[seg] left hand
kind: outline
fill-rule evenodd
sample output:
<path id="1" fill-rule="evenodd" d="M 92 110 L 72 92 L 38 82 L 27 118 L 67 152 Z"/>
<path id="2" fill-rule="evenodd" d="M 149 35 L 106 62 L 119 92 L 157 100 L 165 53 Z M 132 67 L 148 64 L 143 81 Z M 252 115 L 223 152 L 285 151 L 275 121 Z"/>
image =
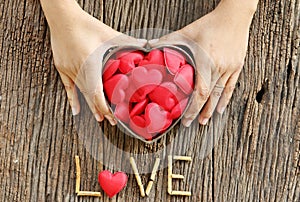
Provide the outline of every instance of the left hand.
<path id="1" fill-rule="evenodd" d="M 243 66 L 248 44 L 249 29 L 252 18 L 252 14 L 245 13 L 250 16 L 238 16 L 222 4 L 220 4 L 215 10 L 203 17 L 182 29 L 162 37 L 158 40 L 153 40 L 149 42 L 150 46 L 166 45 L 169 44 L 186 46 L 191 50 L 195 59 L 197 75 L 193 101 L 184 116 L 183 121 L 184 126 L 189 126 L 193 120 L 197 117 L 200 111 L 199 119 L 199 123 L 206 125 L 216 108 L 219 113 L 223 113 L 230 100 L 240 73 Z"/>

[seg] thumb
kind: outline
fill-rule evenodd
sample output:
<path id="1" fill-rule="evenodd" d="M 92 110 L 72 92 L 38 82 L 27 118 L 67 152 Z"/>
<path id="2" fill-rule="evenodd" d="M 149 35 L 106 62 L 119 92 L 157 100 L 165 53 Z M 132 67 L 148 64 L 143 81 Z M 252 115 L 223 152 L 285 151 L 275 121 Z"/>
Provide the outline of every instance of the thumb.
<path id="1" fill-rule="evenodd" d="M 114 117 L 114 116 L 110 110 L 107 103 L 106 104 L 106 99 L 104 95 L 102 81 L 101 81 L 99 82 L 98 82 L 94 96 L 93 101 L 94 104 L 97 111 L 104 115 L 105 118 L 109 121 L 111 125 L 116 125 L 117 123 L 117 122 Z"/>

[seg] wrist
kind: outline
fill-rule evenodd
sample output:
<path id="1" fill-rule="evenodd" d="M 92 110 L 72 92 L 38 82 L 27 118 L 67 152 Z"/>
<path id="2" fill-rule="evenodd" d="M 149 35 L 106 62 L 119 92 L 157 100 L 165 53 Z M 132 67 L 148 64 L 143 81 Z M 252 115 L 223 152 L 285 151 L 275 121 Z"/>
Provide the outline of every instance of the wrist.
<path id="1" fill-rule="evenodd" d="M 76 21 L 79 17 L 83 11 L 82 9 L 75 0 L 40 0 L 41 4 L 43 10 L 49 26 L 51 30 L 66 28 L 72 24 L 76 23 Z"/>
<path id="2" fill-rule="evenodd" d="M 255 12 L 257 8 L 257 5 L 259 0 L 221 0 L 220 5 L 222 6 L 226 6 L 230 8 L 232 10 L 239 13 L 244 13 L 244 14 L 252 16 Z"/>
<path id="3" fill-rule="evenodd" d="M 228 17 L 234 18 L 241 21 L 241 20 L 248 21 L 252 22 L 251 21 L 255 12 L 256 12 L 258 1 L 259 0 L 221 0 L 221 1 L 216 9 L 216 10 L 220 10 L 222 13 L 226 13 Z"/>
<path id="4" fill-rule="evenodd" d="M 246 30 L 250 27 L 254 13 L 255 13 L 258 1 L 259 0 L 221 0 L 221 1 L 214 11 L 212 13 L 214 17 L 218 22 L 220 26 L 224 26 L 233 28 L 237 30 Z"/>

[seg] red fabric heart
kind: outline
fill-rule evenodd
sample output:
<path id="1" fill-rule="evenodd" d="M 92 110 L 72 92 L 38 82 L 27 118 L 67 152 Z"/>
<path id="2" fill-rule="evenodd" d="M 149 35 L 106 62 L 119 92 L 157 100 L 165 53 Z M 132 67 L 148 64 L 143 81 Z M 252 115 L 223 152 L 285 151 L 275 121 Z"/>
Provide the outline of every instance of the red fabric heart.
<path id="1" fill-rule="evenodd" d="M 123 102 L 118 104 L 117 104 L 115 109 L 114 114 L 118 119 L 125 123 L 129 123 L 129 108 L 128 103 Z"/>
<path id="2" fill-rule="evenodd" d="M 130 121 L 129 125 L 132 130 L 136 133 L 138 134 L 146 140 L 152 140 L 153 135 L 148 132 L 146 127 L 146 123 L 145 119 L 141 116 L 133 116 Z"/>
<path id="3" fill-rule="evenodd" d="M 160 71 L 159 71 L 155 69 L 148 70 L 147 68 L 141 66 L 136 68 L 131 72 L 131 80 L 134 84 L 135 88 L 135 91 L 132 92 L 135 93 L 131 96 L 130 93 L 133 93 L 129 91 L 129 96 L 131 100 L 131 101 L 136 102 L 134 101 L 140 102 L 146 98 L 147 94 L 148 94 L 154 90 L 162 81 L 163 77 Z"/>
<path id="4" fill-rule="evenodd" d="M 159 133 L 166 130 L 172 123 L 172 119 L 170 117 L 170 113 L 161 108 L 158 104 L 154 103 L 149 103 L 151 104 L 148 104 L 145 110 L 145 116 L 147 131 L 149 133 Z"/>
<path id="5" fill-rule="evenodd" d="M 150 100 L 156 103 L 163 108 L 168 111 L 170 111 L 177 103 L 178 102 L 175 96 L 171 91 L 171 90 L 165 87 L 161 86 L 160 86 L 156 88 L 149 94 L 149 98 L 152 99 Z"/>
<path id="6" fill-rule="evenodd" d="M 104 83 L 104 90 L 110 102 L 114 104 L 117 104 L 125 100 L 125 91 L 127 88 L 129 84 L 129 81 L 127 76 L 122 74 L 119 74 L 115 75 Z"/>
<path id="7" fill-rule="evenodd" d="M 161 50 L 157 49 L 153 49 L 155 50 L 150 51 L 147 56 L 146 56 L 144 60 L 142 60 L 139 64 L 140 66 L 149 65 L 149 64 L 151 65 L 156 64 L 161 66 L 165 66 L 164 55 L 164 54 Z"/>
<path id="8" fill-rule="evenodd" d="M 141 66 L 136 68 L 132 71 L 132 80 L 137 88 L 138 89 L 139 89 L 145 86 L 154 86 L 154 88 L 159 85 L 162 81 L 163 77 L 160 71 L 159 71 L 155 69 L 148 70 L 147 68 Z"/>
<path id="9" fill-rule="evenodd" d="M 132 52 L 126 52 L 124 53 L 119 57 L 116 58 L 120 59 L 120 64 L 119 69 L 122 73 L 126 74 L 130 72 L 130 71 L 136 67 L 144 57 L 143 53 L 139 51 L 136 51 Z"/>
<path id="10" fill-rule="evenodd" d="M 120 62 L 121 61 L 112 59 L 110 60 L 106 63 L 106 64 L 104 68 L 103 74 L 103 78 L 102 76 L 104 82 L 106 81 L 114 75 L 118 69 L 120 64 Z"/>
<path id="11" fill-rule="evenodd" d="M 138 115 L 139 115 L 143 112 L 144 112 L 145 109 L 148 104 L 149 100 L 147 99 L 144 100 L 136 104 L 133 108 L 130 113 L 130 117 L 132 117 Z"/>
<path id="12" fill-rule="evenodd" d="M 175 76 L 174 81 L 178 86 L 185 94 L 191 94 L 194 88 L 194 80 L 193 82 L 194 76 L 194 70 L 192 66 L 188 64 L 184 64 L 179 70 Z"/>
<path id="13" fill-rule="evenodd" d="M 107 195 L 111 198 L 118 193 L 126 186 L 128 178 L 126 174 L 123 172 L 117 172 L 113 174 L 109 171 L 105 170 L 98 174 L 98 181 L 101 187 Z"/>
<path id="14" fill-rule="evenodd" d="M 186 64 L 186 61 L 182 54 L 181 54 L 175 50 L 168 48 L 164 48 L 164 52 L 165 60 L 166 65 L 171 74 L 175 75 L 179 69 L 182 65 Z"/>
<path id="15" fill-rule="evenodd" d="M 177 94 L 177 86 L 172 82 L 163 82 L 160 86 L 165 88 L 169 90 L 168 91 L 174 94 L 174 95 Z"/>
<path id="16" fill-rule="evenodd" d="M 172 109 L 171 114 L 172 119 L 176 119 L 179 118 L 185 109 L 187 105 L 188 102 L 188 98 L 184 99 L 181 101 Z"/>
<path id="17" fill-rule="evenodd" d="M 128 76 L 130 83 L 129 81 L 129 86 L 126 91 L 126 95 L 125 100 L 128 102 L 140 102 L 144 100 L 145 98 L 145 97 L 141 99 L 141 95 L 137 92 L 137 88 L 133 82 L 132 81 L 132 77 L 130 74 L 129 77 Z"/>
<path id="18" fill-rule="evenodd" d="M 151 70 L 155 69 L 156 70 L 160 71 L 164 79 L 167 73 L 167 68 L 164 66 L 156 64 L 148 64 L 146 65 L 141 65 L 139 66 L 145 67 L 148 71 Z"/>

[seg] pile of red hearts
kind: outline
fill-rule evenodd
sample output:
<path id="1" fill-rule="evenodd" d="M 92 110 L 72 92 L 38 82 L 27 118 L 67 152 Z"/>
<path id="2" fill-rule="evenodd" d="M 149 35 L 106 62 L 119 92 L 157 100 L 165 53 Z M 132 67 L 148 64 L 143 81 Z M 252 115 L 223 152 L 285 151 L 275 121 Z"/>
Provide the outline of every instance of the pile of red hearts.
<path id="1" fill-rule="evenodd" d="M 185 109 L 188 103 L 194 88 L 194 67 L 188 61 L 185 54 L 179 50 L 168 47 L 158 49 L 153 49 L 149 52 L 135 49 L 130 49 L 120 50 L 110 56 L 105 65 L 103 72 L 103 77 L 104 91 L 107 98 L 116 118 L 124 124 L 131 130 L 142 138 L 148 141 L 153 139 L 159 136 L 175 123 L 181 116 Z"/>

